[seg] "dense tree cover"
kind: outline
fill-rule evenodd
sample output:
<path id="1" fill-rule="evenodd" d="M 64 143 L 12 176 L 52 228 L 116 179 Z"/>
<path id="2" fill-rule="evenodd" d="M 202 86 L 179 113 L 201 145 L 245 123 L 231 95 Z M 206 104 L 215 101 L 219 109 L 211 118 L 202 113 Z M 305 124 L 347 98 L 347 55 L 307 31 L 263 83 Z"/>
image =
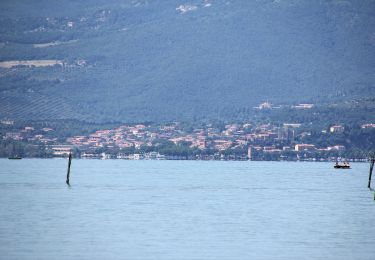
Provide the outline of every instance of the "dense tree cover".
<path id="1" fill-rule="evenodd" d="M 39 143 L 40 144 L 32 144 L 18 141 L 8 140 L 0 140 L 0 157 L 9 157 L 16 156 L 34 158 L 32 157 L 41 158 L 51 157 L 51 153 L 46 148 L 43 144 Z"/>
<path id="2" fill-rule="evenodd" d="M 98 130 L 107 129 L 112 129 L 122 124 L 118 122 L 101 123 L 97 123 L 74 120 L 37 120 L 39 121 L 31 120 L 27 120 L 23 121 L 15 121 L 14 125 L 10 125 L 0 124 L 0 135 L 4 136 L 6 132 L 22 131 L 25 127 L 30 126 L 34 127 L 37 131 L 33 134 L 42 134 L 46 137 L 57 138 L 59 142 L 65 142 L 66 138 L 78 135 L 88 135 Z M 50 132 L 45 132 L 41 130 L 43 128 L 50 128 L 54 130 Z"/>
<path id="3" fill-rule="evenodd" d="M 347 149 L 352 150 L 370 151 L 375 150 L 375 129 L 362 129 L 358 127 L 351 128 L 347 127 L 344 132 L 345 133 L 340 134 L 328 133 L 317 132 L 313 131 L 311 135 L 305 137 L 301 140 L 307 143 L 313 143 L 320 147 L 324 147 L 338 145 L 344 145 Z"/>
<path id="4" fill-rule="evenodd" d="M 326 130 L 328 131 L 329 126 L 336 124 L 343 124 L 351 128 L 358 127 L 363 124 L 375 122 L 375 98 L 371 97 L 372 98 L 362 98 L 349 101 L 340 101 L 333 103 L 323 103 L 317 104 L 311 109 L 297 109 L 289 107 L 283 107 L 270 110 L 254 110 L 238 115 L 238 122 L 250 121 L 258 124 L 263 123 L 269 123 L 281 125 L 285 123 L 301 123 L 303 128 L 317 131 Z"/>

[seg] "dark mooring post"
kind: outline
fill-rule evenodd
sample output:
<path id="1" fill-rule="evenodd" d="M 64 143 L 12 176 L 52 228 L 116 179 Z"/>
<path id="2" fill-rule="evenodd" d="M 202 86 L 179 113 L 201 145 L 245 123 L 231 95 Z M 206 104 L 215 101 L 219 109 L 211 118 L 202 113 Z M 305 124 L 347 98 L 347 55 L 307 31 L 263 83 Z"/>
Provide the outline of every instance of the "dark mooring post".
<path id="1" fill-rule="evenodd" d="M 67 175 L 66 184 L 69 185 L 70 185 L 69 181 L 70 175 L 70 170 L 72 158 L 72 154 L 70 151 L 69 156 L 68 166 Z"/>
<path id="2" fill-rule="evenodd" d="M 371 157 L 370 162 L 369 178 L 368 183 L 368 187 L 370 190 L 371 186 L 371 182 L 372 174 L 374 166 L 375 161 L 375 157 Z"/>

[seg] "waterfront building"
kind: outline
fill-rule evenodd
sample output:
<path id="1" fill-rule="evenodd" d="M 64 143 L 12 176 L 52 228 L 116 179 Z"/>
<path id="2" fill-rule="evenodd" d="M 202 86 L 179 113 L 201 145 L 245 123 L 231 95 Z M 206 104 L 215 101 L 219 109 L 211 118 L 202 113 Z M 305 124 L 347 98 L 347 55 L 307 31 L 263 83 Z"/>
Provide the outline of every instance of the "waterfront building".
<path id="1" fill-rule="evenodd" d="M 296 144 L 295 147 L 295 151 L 314 151 L 316 149 L 315 146 L 316 145 L 310 144 Z"/>

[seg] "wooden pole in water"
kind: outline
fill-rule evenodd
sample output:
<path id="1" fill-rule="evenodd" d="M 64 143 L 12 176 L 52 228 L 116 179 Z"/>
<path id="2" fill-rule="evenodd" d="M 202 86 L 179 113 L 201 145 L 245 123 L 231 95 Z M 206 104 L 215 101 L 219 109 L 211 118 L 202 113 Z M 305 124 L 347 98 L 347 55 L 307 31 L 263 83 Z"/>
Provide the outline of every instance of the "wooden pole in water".
<path id="1" fill-rule="evenodd" d="M 67 175 L 66 184 L 69 185 L 70 185 L 69 181 L 70 175 L 70 170 L 72 158 L 72 154 L 70 151 L 69 156 L 68 166 Z"/>
<path id="2" fill-rule="evenodd" d="M 372 157 L 370 160 L 370 167 L 369 174 L 368 187 L 370 190 L 372 174 L 374 166 L 375 161 L 375 157 Z"/>

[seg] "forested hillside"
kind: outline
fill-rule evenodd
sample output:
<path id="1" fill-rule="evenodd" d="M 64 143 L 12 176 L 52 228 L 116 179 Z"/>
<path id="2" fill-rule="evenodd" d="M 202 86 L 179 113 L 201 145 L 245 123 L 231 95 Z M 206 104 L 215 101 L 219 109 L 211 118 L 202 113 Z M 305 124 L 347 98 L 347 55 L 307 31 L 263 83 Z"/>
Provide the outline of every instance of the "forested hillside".
<path id="1" fill-rule="evenodd" d="M 45 1 L 6 1 L 0 2 L 0 118 L 23 119 L 74 119 L 101 122 L 123 122 L 236 118 L 238 111 L 251 111 L 253 107 L 266 100 L 276 104 L 305 102 L 325 103 L 373 97 L 375 92 L 375 0 L 354 1 L 262 0 L 255 1 L 215 0 L 183 1 L 173 0 L 141 0 Z"/>

